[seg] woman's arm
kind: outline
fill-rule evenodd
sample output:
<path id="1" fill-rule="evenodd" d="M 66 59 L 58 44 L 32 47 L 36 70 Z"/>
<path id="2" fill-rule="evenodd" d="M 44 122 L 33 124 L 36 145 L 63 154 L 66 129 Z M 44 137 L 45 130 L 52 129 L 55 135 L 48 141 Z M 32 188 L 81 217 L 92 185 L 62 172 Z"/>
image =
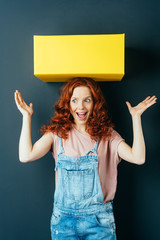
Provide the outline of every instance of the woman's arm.
<path id="1" fill-rule="evenodd" d="M 145 145 L 143 133 L 142 129 L 141 118 L 142 113 L 148 108 L 152 105 L 156 103 L 156 99 L 158 99 L 154 96 L 152 97 L 148 97 L 143 101 L 136 106 L 135 107 L 131 107 L 131 104 L 128 102 L 126 102 L 127 105 L 132 118 L 133 132 L 133 143 L 132 148 L 126 143 L 123 140 L 118 146 L 118 153 L 121 158 L 129 162 L 137 164 L 143 164 L 145 161 Z"/>
<path id="2" fill-rule="evenodd" d="M 21 162 L 27 162 L 36 160 L 42 157 L 50 150 L 52 143 L 52 138 L 50 134 L 48 133 L 44 134 L 32 147 L 31 134 L 31 122 L 33 113 L 34 113 L 33 109 L 33 105 L 31 102 L 28 106 L 25 102 L 22 97 L 21 93 L 16 90 L 15 95 L 15 100 L 17 107 L 22 114 L 23 116 L 22 128 L 20 137 L 19 146 L 19 158 Z"/>

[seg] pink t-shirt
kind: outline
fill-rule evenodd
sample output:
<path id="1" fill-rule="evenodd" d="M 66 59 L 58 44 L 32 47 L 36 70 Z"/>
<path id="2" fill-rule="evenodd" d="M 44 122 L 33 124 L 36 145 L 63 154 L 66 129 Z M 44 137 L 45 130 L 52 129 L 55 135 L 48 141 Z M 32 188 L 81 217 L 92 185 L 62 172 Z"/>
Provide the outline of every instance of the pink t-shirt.
<path id="1" fill-rule="evenodd" d="M 118 155 L 117 148 L 119 143 L 124 140 L 114 129 L 111 136 L 108 140 L 102 140 L 99 142 L 97 147 L 98 161 L 99 162 L 98 167 L 99 177 L 103 194 L 104 199 L 104 203 L 106 203 L 114 199 L 115 194 L 117 185 L 117 165 L 120 163 L 121 159 Z M 85 135 L 81 133 L 73 126 L 73 127 L 70 131 L 67 140 L 62 139 L 62 144 L 64 151 L 64 155 L 75 157 L 84 156 L 88 151 L 93 149 L 95 144 L 95 141 L 91 139 L 89 135 Z M 57 156 L 59 152 L 59 141 L 58 136 L 51 132 L 51 133 L 53 140 L 53 150 L 52 154 L 55 160 L 55 165 L 57 161 Z M 55 181 L 57 184 L 58 174 L 58 167 L 56 173 Z"/>

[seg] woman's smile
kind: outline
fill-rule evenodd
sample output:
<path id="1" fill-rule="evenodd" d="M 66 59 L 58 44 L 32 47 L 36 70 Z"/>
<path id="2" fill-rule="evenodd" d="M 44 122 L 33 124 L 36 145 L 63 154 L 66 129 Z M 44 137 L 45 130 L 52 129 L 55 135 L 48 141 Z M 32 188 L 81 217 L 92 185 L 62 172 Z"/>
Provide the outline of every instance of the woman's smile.
<path id="1" fill-rule="evenodd" d="M 77 115 L 80 120 L 84 120 L 86 117 L 87 112 L 83 113 L 78 113 L 77 111 Z"/>

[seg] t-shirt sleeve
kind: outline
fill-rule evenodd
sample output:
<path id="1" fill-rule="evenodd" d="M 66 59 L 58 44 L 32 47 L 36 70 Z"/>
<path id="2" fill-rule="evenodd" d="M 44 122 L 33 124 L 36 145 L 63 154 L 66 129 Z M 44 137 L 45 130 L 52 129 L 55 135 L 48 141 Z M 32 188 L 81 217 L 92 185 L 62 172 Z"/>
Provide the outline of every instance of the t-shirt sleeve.
<path id="1" fill-rule="evenodd" d="M 122 160 L 118 153 L 118 146 L 121 141 L 125 141 L 120 135 L 117 131 L 113 130 L 112 133 L 110 142 L 111 152 L 114 153 L 115 160 L 117 164 L 118 165 L 121 161 Z"/>
<path id="2" fill-rule="evenodd" d="M 52 146 L 50 150 L 52 154 L 53 152 L 54 154 L 54 147 L 55 135 L 54 136 L 53 132 L 48 132 L 50 133 L 53 140 Z"/>

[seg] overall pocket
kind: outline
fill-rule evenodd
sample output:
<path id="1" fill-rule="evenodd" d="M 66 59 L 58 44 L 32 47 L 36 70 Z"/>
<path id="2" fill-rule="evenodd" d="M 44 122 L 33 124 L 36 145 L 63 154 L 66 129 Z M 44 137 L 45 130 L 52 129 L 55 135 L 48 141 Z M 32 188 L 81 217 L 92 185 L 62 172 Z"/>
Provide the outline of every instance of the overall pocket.
<path id="1" fill-rule="evenodd" d="M 94 216 L 97 224 L 102 227 L 110 228 L 112 233 L 115 232 L 115 228 L 116 230 L 114 215 L 112 209 L 107 209 L 107 211 L 96 214 Z"/>
<path id="2" fill-rule="evenodd" d="M 55 210 L 54 209 L 51 217 L 51 226 L 53 226 L 54 224 L 54 226 L 58 224 L 60 221 L 62 217 L 62 215 L 59 211 Z"/>
<path id="3" fill-rule="evenodd" d="M 90 198 L 92 195 L 94 184 L 95 173 L 94 173 L 93 169 L 77 170 L 69 170 L 63 169 L 64 185 L 64 193 L 65 197 L 66 197 L 73 200 L 77 200 L 77 201 Z"/>

